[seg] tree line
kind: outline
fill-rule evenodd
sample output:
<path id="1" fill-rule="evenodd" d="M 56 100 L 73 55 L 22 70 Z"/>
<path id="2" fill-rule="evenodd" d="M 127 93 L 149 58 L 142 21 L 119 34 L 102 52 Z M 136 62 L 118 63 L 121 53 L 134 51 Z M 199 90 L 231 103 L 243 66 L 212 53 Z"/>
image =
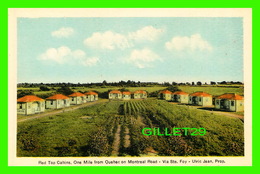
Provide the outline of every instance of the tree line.
<path id="1" fill-rule="evenodd" d="M 105 79 L 103 82 L 91 83 L 79 83 L 81 82 L 75 83 L 68 83 L 63 82 L 61 83 L 19 83 L 18 82 L 17 87 L 21 87 L 28 88 L 37 87 L 42 88 L 41 90 L 49 91 L 47 87 L 51 88 L 56 87 L 86 87 L 90 88 L 101 87 L 105 88 L 108 87 L 143 87 L 162 86 L 166 86 L 166 87 L 174 85 L 180 85 L 178 86 L 185 85 L 193 86 L 212 85 L 242 85 L 243 83 L 239 81 L 222 81 L 220 82 L 210 81 L 210 83 L 198 81 L 196 82 L 179 82 L 181 83 L 173 82 L 161 82 L 163 83 L 155 82 L 146 82 L 134 81 L 130 80 L 124 81 L 122 80 L 118 82 L 107 82 Z"/>

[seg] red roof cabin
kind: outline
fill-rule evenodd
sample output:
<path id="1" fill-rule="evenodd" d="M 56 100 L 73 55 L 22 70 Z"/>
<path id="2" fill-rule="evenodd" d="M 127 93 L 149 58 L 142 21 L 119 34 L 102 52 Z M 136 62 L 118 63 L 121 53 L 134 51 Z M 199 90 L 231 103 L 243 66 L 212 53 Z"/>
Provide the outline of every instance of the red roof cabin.
<path id="1" fill-rule="evenodd" d="M 79 92 L 74 92 L 76 93 L 71 93 L 73 94 L 69 95 L 70 99 L 70 104 L 76 104 L 74 105 L 86 103 L 86 95 L 83 94 Z"/>
<path id="2" fill-rule="evenodd" d="M 171 101 L 172 99 L 172 92 L 168 90 L 162 90 L 164 91 L 160 91 L 158 94 L 158 99 L 166 100 L 167 101 Z"/>
<path id="3" fill-rule="evenodd" d="M 133 93 L 133 98 L 136 99 L 146 99 L 147 97 L 147 92 L 143 90 L 138 90 Z"/>
<path id="4" fill-rule="evenodd" d="M 243 112 L 244 110 L 244 97 L 234 93 L 225 93 L 225 94 L 218 96 L 215 100 L 215 108 L 218 109 L 228 111 L 239 112 Z"/>
<path id="5" fill-rule="evenodd" d="M 17 100 L 17 114 L 24 115 L 29 115 L 38 113 L 46 111 L 45 110 L 45 100 L 34 95 L 27 95 L 18 99 Z"/>
<path id="6" fill-rule="evenodd" d="M 195 92 L 189 95 L 189 104 L 193 105 L 206 106 L 212 106 L 212 95 L 209 94 L 201 91 L 197 92 Z"/>
<path id="7" fill-rule="evenodd" d="M 46 109 L 50 108 L 51 109 L 56 109 L 68 107 L 70 106 L 70 98 L 62 94 L 56 94 L 52 96 L 51 96 L 47 98 L 46 99 L 45 105 L 46 103 Z"/>
<path id="8" fill-rule="evenodd" d="M 97 101 L 98 99 L 98 93 L 91 91 L 84 93 L 86 96 L 87 103 L 88 102 L 93 101 Z"/>
<path id="9" fill-rule="evenodd" d="M 181 91 L 177 91 L 173 93 L 172 94 L 172 101 L 181 103 L 186 104 L 188 104 L 189 100 L 189 94 L 185 92 Z"/>
<path id="10" fill-rule="evenodd" d="M 118 99 L 122 99 L 122 92 L 118 90 L 113 90 L 111 91 L 110 91 L 108 95 L 109 99 L 114 100 Z"/>
<path id="11" fill-rule="evenodd" d="M 122 99 L 125 100 L 130 100 L 131 98 L 131 92 L 129 91 L 123 91 L 122 94 Z"/>

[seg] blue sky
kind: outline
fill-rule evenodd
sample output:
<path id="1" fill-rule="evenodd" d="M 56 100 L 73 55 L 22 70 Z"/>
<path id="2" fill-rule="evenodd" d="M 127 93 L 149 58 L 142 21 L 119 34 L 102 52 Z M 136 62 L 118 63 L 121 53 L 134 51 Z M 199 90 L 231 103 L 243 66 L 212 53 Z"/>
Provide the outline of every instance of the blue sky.
<path id="1" fill-rule="evenodd" d="M 243 25 L 242 18 L 183 18 L 179 17 L 173 18 L 145 18 L 140 18 L 18 18 L 18 83 L 27 82 L 71 82 L 76 83 L 101 82 L 105 80 L 109 82 L 124 80 L 146 81 L 161 82 L 167 81 L 184 82 L 200 81 L 204 82 L 215 81 L 243 81 Z"/>

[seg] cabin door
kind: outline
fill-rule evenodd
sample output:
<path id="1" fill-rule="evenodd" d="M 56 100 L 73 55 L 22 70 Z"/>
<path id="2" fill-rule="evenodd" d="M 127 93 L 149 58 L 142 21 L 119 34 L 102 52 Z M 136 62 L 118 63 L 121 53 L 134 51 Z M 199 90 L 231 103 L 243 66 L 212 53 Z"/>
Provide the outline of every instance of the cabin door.
<path id="1" fill-rule="evenodd" d="M 177 95 L 174 95 L 173 100 L 177 102 Z"/>
<path id="2" fill-rule="evenodd" d="M 221 99 L 223 100 L 220 100 L 220 109 L 227 109 L 227 106 L 225 104 L 225 100 Z"/>
<path id="3" fill-rule="evenodd" d="M 192 104 L 195 104 L 196 106 L 197 102 L 196 97 L 192 97 Z"/>
<path id="4" fill-rule="evenodd" d="M 164 99 L 162 92 L 160 95 L 160 99 Z"/>
<path id="5" fill-rule="evenodd" d="M 40 103 L 38 102 L 34 102 L 32 105 L 33 110 L 37 112 L 41 111 L 40 110 Z"/>

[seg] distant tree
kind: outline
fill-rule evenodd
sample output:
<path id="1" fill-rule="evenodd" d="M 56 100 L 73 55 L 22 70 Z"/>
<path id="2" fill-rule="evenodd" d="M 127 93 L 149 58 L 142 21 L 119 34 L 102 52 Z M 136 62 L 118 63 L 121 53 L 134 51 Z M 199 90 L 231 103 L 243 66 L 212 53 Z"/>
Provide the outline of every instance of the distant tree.
<path id="1" fill-rule="evenodd" d="M 69 87 L 63 86 L 61 87 L 56 90 L 58 94 L 59 93 L 66 95 L 69 95 L 73 93 L 73 92 Z"/>
<path id="2" fill-rule="evenodd" d="M 201 86 L 202 84 L 199 80 L 197 83 L 198 86 Z"/>
<path id="3" fill-rule="evenodd" d="M 49 97 L 53 95 L 53 93 L 45 93 L 43 94 L 38 94 L 37 96 L 44 99 Z"/>
<path id="4" fill-rule="evenodd" d="M 219 82 L 219 84 L 227 84 L 227 82 L 225 81 L 221 81 L 223 82 Z"/>
<path id="5" fill-rule="evenodd" d="M 48 87 L 44 86 L 40 86 L 40 90 L 43 91 L 50 91 L 50 89 Z"/>
<path id="6" fill-rule="evenodd" d="M 107 91 L 106 91 L 98 94 L 98 96 L 99 98 L 103 98 L 107 99 L 108 98 L 108 94 L 111 90 Z"/>
<path id="7" fill-rule="evenodd" d="M 170 86 L 172 85 L 168 82 L 164 82 L 163 85 L 166 86 Z"/>
<path id="8" fill-rule="evenodd" d="M 107 86 L 107 81 L 105 79 L 102 83 L 103 86 Z"/>
<path id="9" fill-rule="evenodd" d="M 174 85 L 167 87 L 166 90 L 168 90 L 172 92 L 179 91 L 181 90 L 176 86 L 172 86 Z"/>
<path id="10" fill-rule="evenodd" d="M 35 94 L 31 91 L 27 90 L 23 91 L 21 91 L 17 92 L 17 98 L 19 98 L 23 97 L 27 95 L 33 95 Z"/>
<path id="11" fill-rule="evenodd" d="M 172 85 L 177 85 L 177 83 L 176 82 L 172 82 Z"/>
<path id="12" fill-rule="evenodd" d="M 119 91 L 124 92 L 129 91 L 129 90 L 125 88 L 121 88 L 120 90 L 119 88 Z"/>
<path id="13" fill-rule="evenodd" d="M 212 85 L 216 85 L 216 82 L 212 81 L 209 83 Z"/>
<path id="14" fill-rule="evenodd" d="M 196 83 L 192 82 L 192 86 L 196 85 L 194 84 Z"/>

